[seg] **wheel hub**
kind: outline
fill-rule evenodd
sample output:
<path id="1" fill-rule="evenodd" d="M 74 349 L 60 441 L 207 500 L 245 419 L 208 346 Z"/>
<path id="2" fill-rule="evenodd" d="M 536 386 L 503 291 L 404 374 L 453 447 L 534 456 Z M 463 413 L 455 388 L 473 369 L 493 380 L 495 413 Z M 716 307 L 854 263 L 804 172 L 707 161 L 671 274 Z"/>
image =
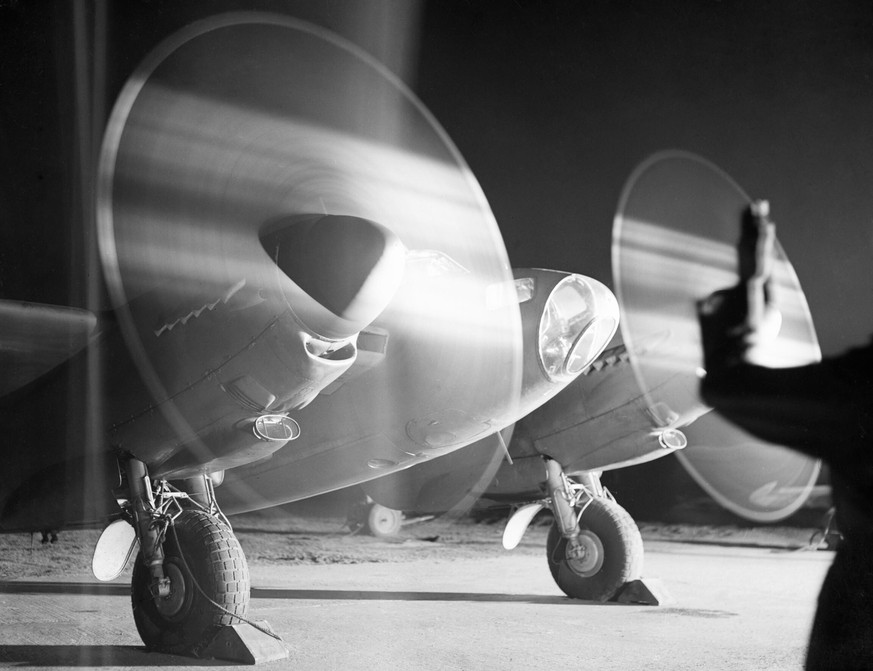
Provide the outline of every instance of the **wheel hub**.
<path id="1" fill-rule="evenodd" d="M 394 515 L 382 511 L 379 515 L 375 516 L 374 521 L 375 530 L 383 533 L 392 529 L 395 525 L 395 519 Z"/>
<path id="2" fill-rule="evenodd" d="M 186 584 L 183 573 L 175 564 L 167 562 L 164 565 L 164 571 L 166 576 L 170 582 L 170 593 L 167 597 L 155 599 L 156 608 L 161 615 L 167 619 L 171 619 L 177 616 L 183 609 L 186 599 Z"/>
<path id="3" fill-rule="evenodd" d="M 604 551 L 602 543 L 597 535 L 588 530 L 582 530 L 575 540 L 568 540 L 565 551 L 565 557 L 567 565 L 574 573 L 582 577 L 590 577 L 599 572 L 603 565 L 604 557 Z"/>
<path id="4" fill-rule="evenodd" d="M 378 537 L 384 537 L 393 536 L 399 531 L 402 520 L 402 514 L 400 511 L 388 508 L 379 504 L 374 504 L 371 508 L 368 517 L 368 525 L 372 534 Z"/>

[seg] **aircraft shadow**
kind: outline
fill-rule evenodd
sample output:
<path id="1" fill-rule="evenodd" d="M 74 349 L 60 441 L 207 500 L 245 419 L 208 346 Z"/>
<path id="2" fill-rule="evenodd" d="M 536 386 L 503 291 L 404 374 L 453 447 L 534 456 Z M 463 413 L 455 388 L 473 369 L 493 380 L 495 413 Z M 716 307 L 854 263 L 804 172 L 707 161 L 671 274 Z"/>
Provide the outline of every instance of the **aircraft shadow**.
<path id="1" fill-rule="evenodd" d="M 252 587 L 251 594 L 253 598 L 261 599 L 318 600 L 385 601 L 417 601 L 518 603 L 571 606 L 586 605 L 625 605 L 614 603 L 604 603 L 571 599 L 566 596 L 521 594 L 454 592 L 403 591 L 320 589 L 266 588 Z"/>
<path id="2" fill-rule="evenodd" d="M 659 539 L 652 539 L 658 542 L 679 544 L 686 545 L 696 545 L 727 548 L 737 548 L 767 550 L 775 552 L 793 552 L 812 549 L 811 545 L 767 543 L 724 541 L 705 539 Z"/>
<path id="3" fill-rule="evenodd" d="M 558 595 L 423 591 L 383 590 L 315 589 L 305 589 L 252 586 L 250 596 L 254 599 L 378 601 L 484 602 L 497 603 L 518 603 L 572 606 L 585 605 L 626 605 L 615 603 L 604 603 L 580 600 Z M 29 581 L 0 583 L 0 594 L 62 594 L 130 597 L 130 586 L 126 583 L 76 583 Z"/>
<path id="4" fill-rule="evenodd" d="M 144 647 L 100 645 L 29 645 L 0 645 L 0 665 L 24 666 L 41 668 L 76 667 L 200 667 L 232 666 L 239 664 L 213 659 L 199 659 L 149 652 Z"/>
<path id="5" fill-rule="evenodd" d="M 297 539 L 302 539 L 306 537 L 342 537 L 353 535 L 350 531 L 341 529 L 335 530 L 298 530 L 264 529 L 253 527 L 234 527 L 233 529 L 236 534 L 256 534 L 285 536 Z"/>
<path id="6" fill-rule="evenodd" d="M 37 594 L 41 593 L 56 594 L 122 596 L 130 596 L 130 583 L 86 583 L 27 581 L 17 581 L 0 583 L 0 593 L 7 594 Z"/>

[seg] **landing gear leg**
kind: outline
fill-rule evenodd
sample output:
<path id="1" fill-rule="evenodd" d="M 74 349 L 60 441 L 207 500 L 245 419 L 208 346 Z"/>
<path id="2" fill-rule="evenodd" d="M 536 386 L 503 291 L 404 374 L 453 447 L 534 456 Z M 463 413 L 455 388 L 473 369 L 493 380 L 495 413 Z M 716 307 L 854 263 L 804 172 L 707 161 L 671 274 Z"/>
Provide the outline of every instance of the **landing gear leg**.
<path id="1" fill-rule="evenodd" d="M 157 599 L 169 597 L 171 589 L 170 581 L 164 574 L 164 565 L 163 540 L 170 520 L 163 518 L 156 508 L 150 480 L 144 462 L 131 458 L 126 465 L 132 512 L 137 539 L 140 543 L 140 553 L 136 566 L 144 565 L 149 574 L 148 593 Z"/>
<path id="2" fill-rule="evenodd" d="M 551 508 L 555 519 L 547 540 L 547 556 L 550 570 L 558 586 L 571 598 L 599 601 L 607 601 L 615 597 L 625 584 L 638 579 L 642 571 L 643 545 L 639 531 L 630 515 L 618 505 L 600 483 L 599 474 L 586 474 L 575 481 L 565 476 L 560 463 L 546 458 L 547 482 Z"/>
<path id="3" fill-rule="evenodd" d="M 131 596 L 135 624 L 147 648 L 164 652 L 200 657 L 213 657 L 250 663 L 286 658 L 289 651 L 264 623 L 255 624 L 246 619 L 250 596 L 249 572 L 244 554 L 226 519 L 219 511 L 208 479 L 205 475 L 180 483 L 181 490 L 164 481 L 151 481 L 143 462 L 131 458 L 126 465 L 130 498 L 130 509 L 140 548 L 132 575 Z"/>

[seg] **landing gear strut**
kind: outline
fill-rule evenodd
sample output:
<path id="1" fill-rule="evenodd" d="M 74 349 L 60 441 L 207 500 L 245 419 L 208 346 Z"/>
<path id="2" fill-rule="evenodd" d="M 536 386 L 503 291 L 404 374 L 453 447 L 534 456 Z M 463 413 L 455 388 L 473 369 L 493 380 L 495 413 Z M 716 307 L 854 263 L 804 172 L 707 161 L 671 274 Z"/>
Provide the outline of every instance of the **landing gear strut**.
<path id="1" fill-rule="evenodd" d="M 147 648 L 163 652 L 201 657 L 217 657 L 250 663 L 288 657 L 288 650 L 264 623 L 256 624 L 246 619 L 250 597 L 250 578 L 245 556 L 228 522 L 217 506 L 209 476 L 200 476 L 172 485 L 165 480 L 152 481 L 143 462 L 131 458 L 125 463 L 129 496 L 122 506 L 135 530 L 140 549 L 134 567 L 131 585 L 131 599 L 136 627 Z"/>
<path id="2" fill-rule="evenodd" d="M 166 652 L 199 655 L 221 627 L 242 623 L 247 614 L 250 595 L 250 585 L 247 563 L 237 540 L 229 528 L 200 509 L 181 509 L 173 520 L 163 544 L 163 579 L 168 587 L 166 594 L 156 593 L 154 577 L 141 550 L 134 568 L 131 587 L 131 598 L 135 623 L 146 647 Z"/>
<path id="3" fill-rule="evenodd" d="M 555 519 L 547 540 L 547 556 L 549 568 L 556 583 L 571 598 L 599 601 L 607 601 L 613 598 L 624 585 L 640 577 L 643 560 L 643 544 L 638 528 L 628 513 L 616 503 L 608 491 L 601 486 L 598 474 L 590 473 L 571 481 L 564 473 L 557 461 L 546 459 L 547 480 L 553 514 Z"/>
<path id="4" fill-rule="evenodd" d="M 250 595 L 250 584 L 248 568 L 243 552 L 229 525 L 218 509 L 208 476 L 199 476 L 181 484 L 188 492 L 175 488 L 165 481 L 158 481 L 154 489 L 142 462 L 131 458 L 126 465 L 131 498 L 131 506 L 140 547 L 132 576 L 131 595 L 134 618 L 138 631 L 147 647 L 165 652 L 198 655 L 221 627 L 243 623 L 247 614 Z"/>

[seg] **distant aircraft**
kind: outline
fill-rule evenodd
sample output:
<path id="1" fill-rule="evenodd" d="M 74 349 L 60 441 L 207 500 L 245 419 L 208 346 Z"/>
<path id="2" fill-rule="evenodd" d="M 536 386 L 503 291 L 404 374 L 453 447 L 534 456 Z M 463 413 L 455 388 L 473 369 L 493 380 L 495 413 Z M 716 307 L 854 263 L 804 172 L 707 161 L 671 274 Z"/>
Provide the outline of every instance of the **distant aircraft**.
<path id="1" fill-rule="evenodd" d="M 816 482 L 821 464 L 783 447 L 764 444 L 726 422 L 699 401 L 697 392 L 702 356 L 695 310 L 696 301 L 736 281 L 735 245 L 741 213 L 751 200 L 736 183 L 710 162 L 686 152 L 666 151 L 648 158 L 629 176 L 614 224 L 613 269 L 621 311 L 621 336 L 559 394 L 497 437 L 491 437 L 453 455 L 365 484 L 364 491 L 375 503 L 399 510 L 431 512 L 468 508 L 474 500 L 522 506 L 510 518 L 504 534 L 504 547 L 514 548 L 537 513 L 548 506 L 555 518 L 546 546 L 548 565 L 557 584 L 569 597 L 605 601 L 619 596 L 624 586 L 643 576 L 643 542 L 632 518 L 600 483 L 600 473 L 676 453 L 693 477 L 725 508 L 759 523 L 786 518 L 804 503 Z M 756 347 L 755 357 L 770 366 L 800 365 L 820 359 L 820 351 L 804 294 L 784 251 L 778 245 L 772 296 L 781 316 L 778 334 Z M 509 445 L 507 461 L 492 443 L 498 439 Z"/>
<path id="2" fill-rule="evenodd" d="M 235 13 L 194 24 L 164 41 L 127 81 L 105 129 L 94 200 L 97 242 L 111 308 L 101 312 L 12 301 L 0 301 L 1 417 L 6 428 L 0 482 L 0 532 L 102 524 L 111 519 L 94 552 L 94 571 L 103 580 L 117 576 L 138 546 L 132 581 L 133 620 L 148 648 L 202 655 L 223 627 L 248 621 L 249 581 L 245 557 L 223 514 L 266 507 L 364 482 L 453 452 L 510 425 L 556 394 L 595 359 L 618 329 L 618 304 L 605 285 L 579 275 L 549 270 L 511 270 L 495 221 L 476 182 L 440 127 L 399 81 L 355 47 L 324 31 L 286 17 Z"/>

